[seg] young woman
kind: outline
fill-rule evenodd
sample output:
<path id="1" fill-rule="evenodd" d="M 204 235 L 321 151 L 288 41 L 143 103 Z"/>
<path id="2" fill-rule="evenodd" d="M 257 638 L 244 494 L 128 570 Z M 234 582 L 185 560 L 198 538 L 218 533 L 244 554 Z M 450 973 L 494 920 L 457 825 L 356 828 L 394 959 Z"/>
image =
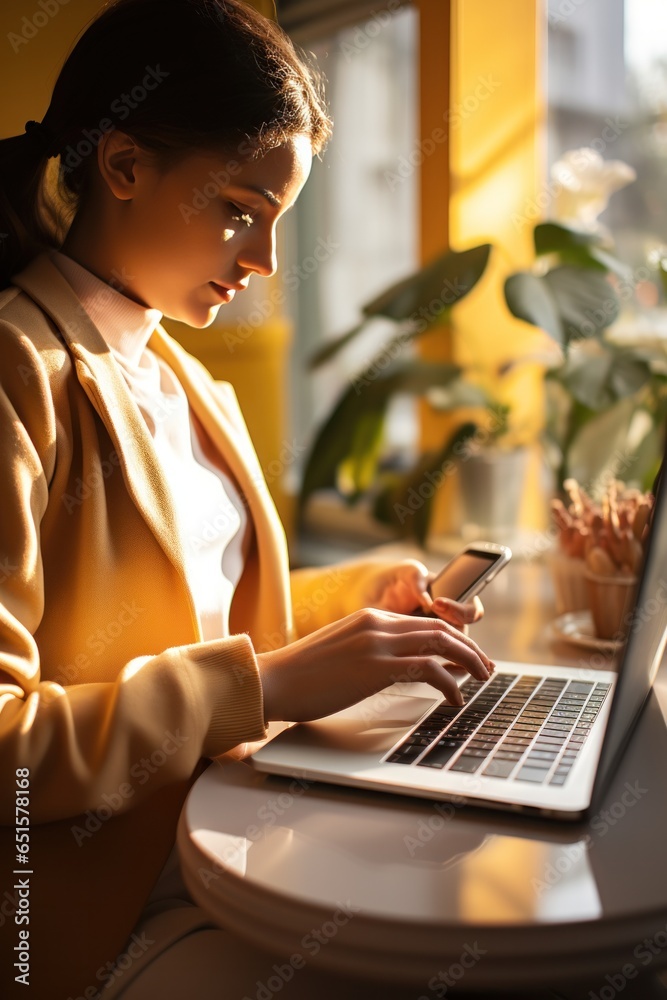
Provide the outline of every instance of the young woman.
<path id="1" fill-rule="evenodd" d="M 203 329 L 251 278 L 275 273 L 275 225 L 296 200 L 331 132 L 316 77 L 279 28 L 240 0 L 117 0 L 104 6 L 66 59 L 42 122 L 27 122 L 25 133 L 0 142 L 0 747 L 4 872 L 16 864 L 16 789 L 29 808 L 30 920 L 19 926 L 23 894 L 9 883 L 2 911 L 2 983 L 15 983 L 16 936 L 31 953 L 29 990 L 16 995 L 39 997 L 241 997 L 271 965 L 213 927 L 179 884 L 174 848 L 176 822 L 188 788 L 209 759 L 266 735 L 269 720 L 307 720 L 334 712 L 404 676 L 421 677 L 458 702 L 458 685 L 441 658 L 484 678 L 494 664 L 459 628 L 480 615 L 480 604 L 435 603 L 436 619 L 407 615 L 415 606 L 429 607 L 426 569 L 416 561 L 392 565 L 374 562 L 289 573 L 285 538 L 231 387 L 214 381 L 160 326 L 163 315 Z M 284 995 L 315 996 L 312 974 L 304 969 Z M 195 191 L 216 187 L 206 206 L 194 208 Z"/>

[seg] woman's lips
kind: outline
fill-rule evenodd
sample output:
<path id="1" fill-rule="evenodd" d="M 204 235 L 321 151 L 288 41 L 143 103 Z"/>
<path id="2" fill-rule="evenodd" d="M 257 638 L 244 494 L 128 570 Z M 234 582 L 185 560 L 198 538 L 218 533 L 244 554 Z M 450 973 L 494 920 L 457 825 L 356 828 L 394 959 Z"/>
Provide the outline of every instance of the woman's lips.
<path id="1" fill-rule="evenodd" d="M 219 285 L 214 282 L 209 282 L 210 285 L 222 302 L 227 303 L 233 299 L 235 294 L 235 290 Z"/>

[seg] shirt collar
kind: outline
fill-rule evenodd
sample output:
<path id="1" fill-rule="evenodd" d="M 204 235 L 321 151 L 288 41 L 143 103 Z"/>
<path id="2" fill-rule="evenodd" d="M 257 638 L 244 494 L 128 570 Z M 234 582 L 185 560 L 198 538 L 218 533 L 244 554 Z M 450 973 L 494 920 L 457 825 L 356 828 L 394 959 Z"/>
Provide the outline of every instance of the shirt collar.
<path id="1" fill-rule="evenodd" d="M 162 313 L 159 309 L 147 308 L 104 281 L 70 257 L 60 251 L 53 250 L 50 255 L 52 261 L 71 286 L 86 312 L 112 351 L 121 355 L 132 365 L 137 365 L 151 335 L 162 319 Z"/>

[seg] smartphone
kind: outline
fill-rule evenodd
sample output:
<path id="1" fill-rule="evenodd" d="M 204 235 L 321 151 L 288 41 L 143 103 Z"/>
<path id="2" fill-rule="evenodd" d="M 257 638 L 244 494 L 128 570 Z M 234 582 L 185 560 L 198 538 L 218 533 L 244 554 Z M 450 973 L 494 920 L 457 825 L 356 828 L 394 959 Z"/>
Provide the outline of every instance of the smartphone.
<path id="1" fill-rule="evenodd" d="M 511 550 L 506 546 L 488 542 L 477 542 L 469 545 L 453 558 L 430 583 L 427 590 L 433 599 L 440 597 L 450 598 L 460 602 L 465 602 L 480 592 L 510 560 L 512 555 Z M 423 609 L 419 608 L 414 613 L 418 615 L 429 616 Z"/>

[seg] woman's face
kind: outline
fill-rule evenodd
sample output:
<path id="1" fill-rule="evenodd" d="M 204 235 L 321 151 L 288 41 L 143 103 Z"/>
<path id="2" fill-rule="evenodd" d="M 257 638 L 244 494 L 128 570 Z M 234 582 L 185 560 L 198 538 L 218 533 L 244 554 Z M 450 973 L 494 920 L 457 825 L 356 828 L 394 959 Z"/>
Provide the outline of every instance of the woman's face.
<path id="1" fill-rule="evenodd" d="M 166 172 L 157 171 L 135 148 L 132 166 L 121 140 L 101 155 L 101 174 L 106 182 L 102 209 L 103 235 L 98 228 L 96 242 L 104 241 L 103 263 L 98 259 L 98 271 L 116 272 L 115 288 L 148 307 L 159 309 L 164 315 L 200 329 L 212 324 L 221 305 L 231 300 L 236 292 L 245 288 L 252 274 L 267 276 L 276 271 L 275 231 L 278 220 L 295 202 L 310 173 L 313 153 L 308 137 L 301 134 L 257 159 L 225 158 L 212 154 L 193 154 Z"/>

